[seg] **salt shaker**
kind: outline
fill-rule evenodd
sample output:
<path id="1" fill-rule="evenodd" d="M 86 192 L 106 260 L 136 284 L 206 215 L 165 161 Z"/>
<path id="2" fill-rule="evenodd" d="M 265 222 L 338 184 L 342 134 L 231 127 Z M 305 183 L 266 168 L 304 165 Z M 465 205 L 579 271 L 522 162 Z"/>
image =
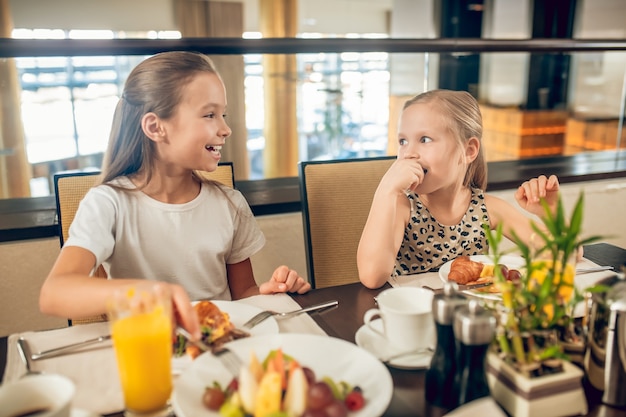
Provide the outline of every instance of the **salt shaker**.
<path id="1" fill-rule="evenodd" d="M 458 399 L 458 406 L 480 398 L 491 395 L 487 380 L 485 365 L 487 351 L 495 335 L 496 320 L 492 313 L 479 305 L 478 300 L 470 300 L 468 304 L 457 309 L 454 320 L 453 328 L 456 341 L 457 353 L 457 369 L 454 384 L 454 392 Z"/>
<path id="2" fill-rule="evenodd" d="M 442 293 L 434 294 L 432 305 L 432 311 L 437 333 L 437 344 L 429 368 L 426 373 L 425 394 L 428 404 L 450 410 L 456 406 L 459 398 L 454 394 L 453 388 L 456 371 L 456 352 L 453 325 L 455 310 L 459 307 L 467 304 L 467 299 L 457 291 L 458 287 L 455 283 L 445 283 Z"/>

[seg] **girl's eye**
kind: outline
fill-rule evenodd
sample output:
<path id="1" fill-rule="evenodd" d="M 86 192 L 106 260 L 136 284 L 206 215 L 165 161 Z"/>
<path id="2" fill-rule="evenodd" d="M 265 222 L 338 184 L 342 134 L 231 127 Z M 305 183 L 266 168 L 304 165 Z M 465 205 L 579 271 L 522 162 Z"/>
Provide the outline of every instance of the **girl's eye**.
<path id="1" fill-rule="evenodd" d="M 400 139 L 399 140 L 399 144 L 400 146 L 404 146 L 408 144 L 408 141 L 406 139 L 402 138 Z"/>
<path id="2" fill-rule="evenodd" d="M 205 117 L 210 118 L 214 118 L 215 116 L 215 114 L 213 113 L 208 113 L 210 114 L 206 114 Z"/>
<path id="3" fill-rule="evenodd" d="M 420 141 L 423 143 L 427 143 L 432 142 L 432 139 L 430 137 L 424 136 L 420 138 Z"/>

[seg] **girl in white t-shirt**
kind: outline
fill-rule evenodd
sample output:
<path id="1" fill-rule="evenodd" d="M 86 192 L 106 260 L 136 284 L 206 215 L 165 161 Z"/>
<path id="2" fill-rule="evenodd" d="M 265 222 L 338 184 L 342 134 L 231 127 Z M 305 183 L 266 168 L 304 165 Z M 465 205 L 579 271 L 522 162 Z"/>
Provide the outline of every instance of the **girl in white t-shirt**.
<path id="1" fill-rule="evenodd" d="M 220 151 L 231 131 L 225 120 L 227 104 L 225 87 L 209 58 L 201 54 L 186 52 L 167 52 L 158 54 L 140 63 L 129 75 L 115 112 L 108 147 L 102 168 L 102 184 L 90 190 L 82 201 L 70 229 L 70 235 L 40 292 L 40 309 L 45 313 L 64 317 L 77 318 L 105 313 L 105 300 L 118 288 L 151 280 L 163 282 L 169 287 L 179 321 L 198 338 L 199 332 L 197 320 L 191 308 L 190 299 L 238 299 L 260 293 L 307 292 L 311 287 L 297 272 L 285 266 L 278 267 L 268 281 L 257 287 L 253 274 L 250 257 L 263 247 L 265 240 L 246 201 L 239 191 L 200 178 L 194 171 L 215 171 L 221 156 Z M 110 279 L 95 279 L 89 275 L 100 264 Z"/>

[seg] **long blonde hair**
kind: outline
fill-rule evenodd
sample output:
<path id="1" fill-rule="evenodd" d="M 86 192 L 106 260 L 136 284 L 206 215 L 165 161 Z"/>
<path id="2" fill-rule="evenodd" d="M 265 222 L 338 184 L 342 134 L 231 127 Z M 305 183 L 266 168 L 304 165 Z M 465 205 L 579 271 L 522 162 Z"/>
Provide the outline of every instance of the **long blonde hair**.
<path id="1" fill-rule="evenodd" d="M 106 183 L 120 176 L 131 175 L 140 171 L 147 173 L 146 184 L 151 180 L 155 150 L 154 142 L 145 135 L 141 126 L 142 117 L 148 112 L 152 112 L 162 119 L 167 119 L 173 116 L 181 100 L 184 87 L 199 73 L 211 73 L 219 76 L 211 60 L 206 55 L 190 52 L 173 51 L 160 53 L 144 60 L 133 69 L 127 78 L 122 95 L 115 109 L 107 150 L 104 157 L 102 171 L 102 183 Z"/>
<path id="2" fill-rule="evenodd" d="M 405 102 L 403 110 L 416 103 L 431 103 L 440 109 L 448 128 L 456 138 L 460 148 L 464 146 L 468 139 L 475 137 L 479 140 L 480 144 L 478 155 L 467 167 L 463 185 L 484 190 L 487 186 L 487 165 L 482 145 L 482 117 L 478 103 L 474 97 L 468 92 L 439 89 L 425 92 L 414 97 Z"/>

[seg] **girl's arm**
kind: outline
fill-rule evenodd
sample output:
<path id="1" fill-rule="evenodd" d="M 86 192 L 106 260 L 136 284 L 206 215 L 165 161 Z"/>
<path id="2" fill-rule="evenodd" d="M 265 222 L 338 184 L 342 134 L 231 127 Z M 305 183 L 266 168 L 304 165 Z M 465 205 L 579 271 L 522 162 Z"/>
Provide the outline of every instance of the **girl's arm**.
<path id="1" fill-rule="evenodd" d="M 378 288 L 385 284 L 391 275 L 397 254 L 401 244 L 410 213 L 410 203 L 404 191 L 413 188 L 420 184 L 424 175 L 420 165 L 413 159 L 396 160 L 381 180 L 374 195 L 369 214 L 361 236 L 357 252 L 357 263 L 360 281 L 368 288 Z"/>
<path id="2" fill-rule="evenodd" d="M 530 179 L 522 184 L 515 193 L 515 198 L 520 206 L 529 212 L 534 214 L 539 217 L 543 217 L 545 213 L 544 209 L 540 201 L 543 198 L 548 205 L 553 214 L 555 213 L 559 195 L 559 183 L 558 178 L 553 174 L 549 178 L 544 175 Z"/>
<path id="3" fill-rule="evenodd" d="M 133 285 L 145 285 L 147 281 L 143 279 L 103 279 L 89 276 L 95 265 L 96 259 L 92 252 L 80 247 L 66 246 L 61 251 L 52 269 L 41 288 L 39 302 L 41 313 L 70 318 L 79 318 L 102 314 L 106 313 L 106 300 L 111 297 L 116 290 Z M 186 292 L 180 285 L 159 283 L 167 286 L 171 294 L 175 319 L 193 335 L 200 339 L 199 323 Z"/>
<path id="4" fill-rule="evenodd" d="M 503 200 L 493 196 L 486 196 L 486 202 L 491 222 L 490 228 L 495 229 L 501 222 L 503 225 L 503 234 L 512 241 L 514 232 L 526 245 L 533 245 L 534 230 L 531 225 L 533 222 L 542 229 L 543 225 L 539 218 L 545 216 L 545 211 L 540 199 L 544 199 L 553 213 L 555 212 L 559 196 L 559 185 L 558 178 L 553 175 L 548 178 L 542 175 L 524 182 L 517 190 L 514 196 L 520 206 L 530 213 L 534 214 L 537 218 L 532 219 L 522 213 L 510 204 Z"/>
<path id="5" fill-rule="evenodd" d="M 270 280 L 260 285 L 260 287 L 256 284 L 250 259 L 249 258 L 241 262 L 234 264 L 227 264 L 227 273 L 229 286 L 231 293 L 231 297 L 235 300 L 259 294 L 269 294 L 289 292 L 305 293 L 311 289 L 310 284 L 295 271 L 290 269 L 286 266 L 279 266 L 274 272 Z"/>

